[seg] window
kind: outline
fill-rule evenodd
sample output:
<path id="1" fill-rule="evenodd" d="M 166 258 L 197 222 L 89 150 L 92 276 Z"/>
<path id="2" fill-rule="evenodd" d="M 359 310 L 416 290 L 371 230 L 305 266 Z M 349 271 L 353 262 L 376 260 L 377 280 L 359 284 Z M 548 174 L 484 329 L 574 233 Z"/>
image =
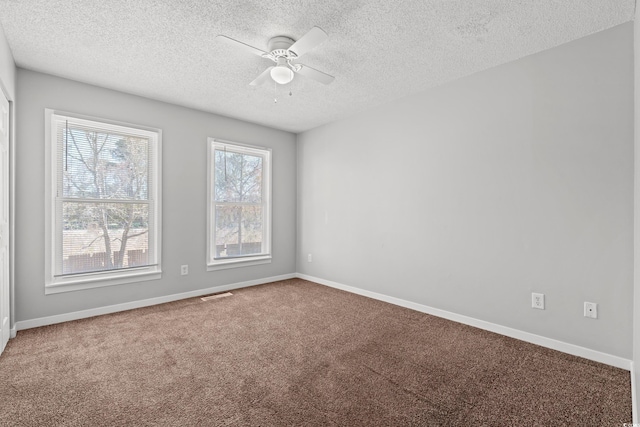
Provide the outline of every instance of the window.
<path id="1" fill-rule="evenodd" d="M 207 263 L 209 271 L 219 269 L 269 263 L 271 259 L 271 246 L 270 242 L 271 228 L 271 189 L 270 185 L 271 167 L 270 162 L 271 150 L 232 143 L 209 138 L 208 172 L 208 238 Z"/>
<path id="2" fill-rule="evenodd" d="M 46 187 L 48 192 L 46 211 L 46 294 L 160 278 L 160 159 L 161 131 L 89 118 L 46 109 L 47 133 L 46 141 L 47 159 Z"/>

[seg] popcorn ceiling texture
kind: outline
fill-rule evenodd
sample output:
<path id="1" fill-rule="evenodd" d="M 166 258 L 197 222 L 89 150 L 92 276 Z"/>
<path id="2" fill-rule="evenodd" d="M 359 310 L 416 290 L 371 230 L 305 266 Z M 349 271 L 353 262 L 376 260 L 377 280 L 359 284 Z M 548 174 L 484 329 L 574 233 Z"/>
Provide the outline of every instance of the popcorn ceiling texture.
<path id="1" fill-rule="evenodd" d="M 253 122 L 293 132 L 300 132 L 491 67 L 523 57 L 632 20 L 635 0 L 419 0 L 392 2 L 387 0 L 325 1 L 289 0 L 253 1 L 221 0 L 109 0 L 34 0 L 30 1 L 0 0 L 0 21 L 18 66 L 75 80 Z M 249 83 L 272 62 L 215 40 L 216 35 L 223 34 L 265 50 L 271 37 L 283 34 L 297 40 L 314 26 L 319 26 L 329 34 L 329 39 L 298 61 L 335 76 L 337 80 L 327 86 L 297 75 L 290 86 L 278 86 L 278 104 L 274 103 L 274 83 L 252 88 Z"/>

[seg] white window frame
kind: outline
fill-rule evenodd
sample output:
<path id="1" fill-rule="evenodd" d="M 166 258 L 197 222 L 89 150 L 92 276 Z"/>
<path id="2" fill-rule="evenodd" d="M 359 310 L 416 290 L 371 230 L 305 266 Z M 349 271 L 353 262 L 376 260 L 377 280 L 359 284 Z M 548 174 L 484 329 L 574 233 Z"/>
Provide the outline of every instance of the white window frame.
<path id="1" fill-rule="evenodd" d="M 162 275 L 161 264 L 161 231 L 162 227 L 161 208 L 161 199 L 162 131 L 159 129 L 50 109 L 46 108 L 45 113 L 45 255 L 45 294 L 51 294 L 160 279 Z M 56 123 L 60 118 L 67 118 L 75 123 L 88 125 L 110 131 L 148 138 L 151 144 L 155 146 L 155 163 L 151 169 L 149 179 L 152 184 L 148 196 L 149 210 L 153 209 L 155 224 L 149 231 L 149 246 L 155 253 L 155 265 L 143 266 L 123 270 L 101 271 L 56 276 L 55 270 L 57 250 L 61 250 L 61 218 L 56 218 L 56 206 L 58 178 Z"/>
<path id="2" fill-rule="evenodd" d="M 271 221 L 272 211 L 272 197 L 271 178 L 272 174 L 271 157 L 271 149 L 208 137 L 207 142 L 208 147 L 207 154 L 207 250 L 206 256 L 207 271 L 213 271 L 217 270 L 250 266 L 271 263 L 272 258 L 271 245 L 272 225 Z M 264 229 L 263 253 L 255 255 L 224 259 L 215 259 L 215 240 L 214 236 L 215 226 L 215 190 L 214 155 L 216 148 L 243 154 L 256 155 L 263 158 L 263 178 L 262 193 L 264 222 L 265 230 Z"/>

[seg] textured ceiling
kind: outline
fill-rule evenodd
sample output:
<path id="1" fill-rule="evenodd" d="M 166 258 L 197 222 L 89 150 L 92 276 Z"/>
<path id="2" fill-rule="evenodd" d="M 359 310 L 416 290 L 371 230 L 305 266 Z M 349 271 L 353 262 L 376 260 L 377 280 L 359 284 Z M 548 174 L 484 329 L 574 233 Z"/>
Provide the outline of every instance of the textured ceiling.
<path id="1" fill-rule="evenodd" d="M 387 102 L 632 20 L 635 0 L 351 0 L 308 1 L 302 0 L 241 1 L 235 0 L 0 0 L 0 21 L 18 66 L 92 84 L 262 124 L 293 132 L 301 132 Z M 216 35 L 223 34 L 265 50 L 270 37 L 284 35 L 297 39 L 317 25 L 329 34 L 328 40 L 301 58 L 300 62 L 335 76 L 335 81 L 327 86 L 297 75 L 292 84 L 292 96 L 288 96 L 289 87 L 278 86 L 278 103 L 274 103 L 274 83 L 256 87 L 247 85 L 272 62 L 215 40 Z"/>

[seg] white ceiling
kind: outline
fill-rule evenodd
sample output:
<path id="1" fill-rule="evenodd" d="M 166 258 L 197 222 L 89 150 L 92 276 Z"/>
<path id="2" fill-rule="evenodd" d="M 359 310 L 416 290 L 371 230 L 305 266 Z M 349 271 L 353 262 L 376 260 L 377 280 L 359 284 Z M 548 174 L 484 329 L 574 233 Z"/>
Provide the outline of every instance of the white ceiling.
<path id="1" fill-rule="evenodd" d="M 18 66 L 100 86 L 241 119 L 293 132 L 301 132 L 407 95 L 633 20 L 635 0 L 321 0 L 247 0 L 0 0 L 0 21 Z M 215 40 L 216 35 L 223 34 L 265 50 L 271 37 L 283 34 L 297 40 L 315 25 L 330 34 L 327 41 L 301 58 L 300 62 L 335 76 L 335 81 L 327 86 L 297 75 L 292 84 L 293 96 L 288 96 L 288 87 L 279 87 L 278 104 L 274 103 L 274 84 L 255 87 L 247 85 L 271 63 L 267 60 Z"/>

